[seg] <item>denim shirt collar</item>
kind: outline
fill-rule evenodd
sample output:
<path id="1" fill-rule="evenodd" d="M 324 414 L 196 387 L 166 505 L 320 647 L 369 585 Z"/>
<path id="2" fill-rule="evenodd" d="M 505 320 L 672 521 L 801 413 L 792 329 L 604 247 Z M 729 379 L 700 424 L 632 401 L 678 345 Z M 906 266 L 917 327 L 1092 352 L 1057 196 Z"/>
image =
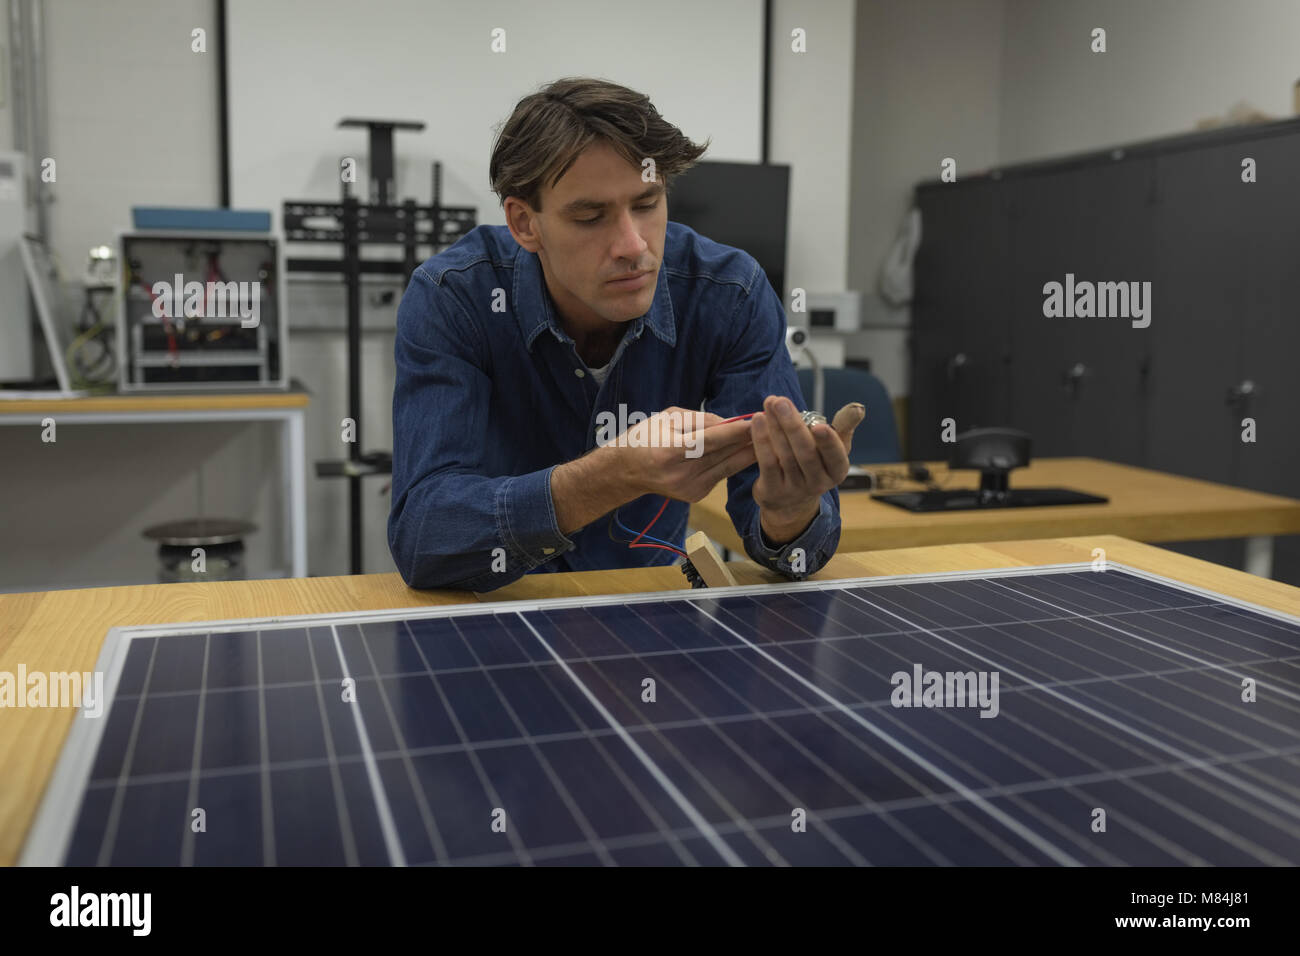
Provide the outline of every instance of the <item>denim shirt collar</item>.
<path id="1" fill-rule="evenodd" d="M 514 285 L 512 301 L 516 304 L 515 312 L 526 347 L 531 350 L 538 335 L 548 327 L 559 341 L 571 343 L 572 339 L 563 329 L 554 312 L 538 255 L 519 246 L 517 250 L 513 269 Z M 649 312 L 633 320 L 624 338 L 627 342 L 638 339 L 646 326 L 662 341 L 671 348 L 676 344 L 676 324 L 664 266 L 662 261 L 657 274 L 656 290 Z"/>

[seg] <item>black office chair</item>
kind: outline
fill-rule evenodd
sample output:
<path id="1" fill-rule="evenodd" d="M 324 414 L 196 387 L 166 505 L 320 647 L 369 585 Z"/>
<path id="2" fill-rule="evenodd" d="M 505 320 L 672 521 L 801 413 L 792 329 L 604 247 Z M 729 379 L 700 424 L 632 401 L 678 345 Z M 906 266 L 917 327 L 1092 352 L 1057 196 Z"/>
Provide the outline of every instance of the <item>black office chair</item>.
<path id="1" fill-rule="evenodd" d="M 864 464 L 898 462 L 903 458 L 892 404 L 885 388 L 878 378 L 865 370 L 853 368 L 824 368 L 825 409 L 817 409 L 830 420 L 843 405 L 856 401 L 866 405 L 866 417 L 854 432 L 853 445 L 850 456 L 850 464 Z M 796 369 L 805 401 L 804 408 L 809 408 L 814 391 L 812 369 Z"/>

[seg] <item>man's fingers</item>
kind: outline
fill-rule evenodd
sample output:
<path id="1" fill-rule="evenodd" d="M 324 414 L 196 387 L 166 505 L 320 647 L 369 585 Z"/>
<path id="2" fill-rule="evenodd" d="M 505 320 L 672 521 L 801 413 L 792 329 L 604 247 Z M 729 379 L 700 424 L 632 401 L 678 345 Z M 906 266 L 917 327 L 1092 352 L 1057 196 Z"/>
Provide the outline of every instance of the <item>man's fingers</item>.
<path id="1" fill-rule="evenodd" d="M 848 451 L 844 441 L 836 431 L 826 426 L 819 425 L 814 428 L 813 432 L 821 462 L 831 480 L 837 485 L 842 481 L 848 473 L 849 466 Z"/>
<path id="2" fill-rule="evenodd" d="M 755 463 L 755 447 L 750 445 L 735 451 L 712 469 L 708 476 L 710 490 L 719 481 L 729 477 Z"/>
<path id="3" fill-rule="evenodd" d="M 836 414 L 830 424 L 841 440 L 846 454 L 851 450 L 853 433 L 857 426 L 865 419 L 866 411 L 865 406 L 860 403 L 851 403 L 842 407 Z"/>
<path id="4" fill-rule="evenodd" d="M 787 478 L 792 481 L 814 482 L 820 467 L 815 444 L 804 421 L 789 400 L 778 396 L 770 396 L 764 403 L 769 410 L 766 414 L 772 435 L 773 443 Z"/>
<path id="5" fill-rule="evenodd" d="M 686 413 L 683 419 L 683 432 L 697 429 L 708 428 L 721 424 L 727 419 L 710 412 L 695 411 Z"/>
<path id="6" fill-rule="evenodd" d="M 860 403 L 850 403 L 839 410 L 829 426 L 807 427 L 791 400 L 781 396 L 769 396 L 764 402 L 764 410 L 748 420 L 728 421 L 712 413 L 671 408 L 663 411 L 680 413 L 682 423 L 679 438 L 707 479 L 713 484 L 757 462 L 764 474 L 783 484 L 816 485 L 838 484 L 847 473 L 854 431 L 865 418 L 866 408 Z"/>
<path id="7" fill-rule="evenodd" d="M 762 472 L 777 480 L 783 480 L 783 472 L 769 433 L 771 427 L 763 415 L 755 416 L 752 432 L 753 438 L 753 446 L 758 464 Z"/>
<path id="8" fill-rule="evenodd" d="M 683 428 L 683 440 L 691 442 L 696 447 L 703 447 L 706 453 L 727 449 L 749 443 L 751 423 L 748 419 L 724 424 L 705 425 L 698 428 Z"/>
<path id="9" fill-rule="evenodd" d="M 771 401 L 778 420 L 796 456 L 802 457 L 814 451 L 814 445 L 808 428 L 796 406 L 788 399 L 774 397 Z"/>

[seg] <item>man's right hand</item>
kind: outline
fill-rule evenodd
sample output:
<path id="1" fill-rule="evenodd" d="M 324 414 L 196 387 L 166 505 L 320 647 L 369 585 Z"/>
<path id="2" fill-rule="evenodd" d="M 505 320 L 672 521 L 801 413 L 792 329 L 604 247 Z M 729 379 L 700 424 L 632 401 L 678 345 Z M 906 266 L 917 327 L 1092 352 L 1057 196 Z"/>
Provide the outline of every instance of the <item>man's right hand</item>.
<path id="1" fill-rule="evenodd" d="M 715 414 L 670 407 L 631 427 L 616 438 L 576 460 L 552 469 L 551 490 L 559 531 L 566 536 L 640 496 L 652 493 L 691 503 L 704 499 L 717 483 L 757 462 L 748 420 L 727 423 Z"/>
<path id="2" fill-rule="evenodd" d="M 670 407 L 625 430 L 611 445 L 617 450 L 623 474 L 637 495 L 654 494 L 681 501 L 696 502 L 707 496 L 716 484 L 756 462 L 749 420 L 727 422 L 713 413 Z"/>

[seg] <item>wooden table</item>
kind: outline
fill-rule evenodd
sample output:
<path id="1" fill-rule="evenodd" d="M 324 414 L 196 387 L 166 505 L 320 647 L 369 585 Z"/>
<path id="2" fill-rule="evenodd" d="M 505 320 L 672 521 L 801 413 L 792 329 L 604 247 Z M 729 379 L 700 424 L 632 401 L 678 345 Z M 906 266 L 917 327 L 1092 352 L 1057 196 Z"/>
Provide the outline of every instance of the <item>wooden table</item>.
<path id="1" fill-rule="evenodd" d="M 21 662 L 29 671 L 92 671 L 108 628 L 119 626 L 421 607 L 489 601 L 517 600 L 681 589 L 683 577 L 675 567 L 646 569 L 531 575 L 491 594 L 410 590 L 397 574 L 139 586 L 0 595 L 0 670 L 15 674 Z M 914 573 L 973 570 L 1092 561 L 1094 548 L 1105 548 L 1106 559 L 1300 616 L 1300 589 L 1109 535 L 1079 538 L 970 544 L 839 554 L 813 578 L 820 580 Z M 0 709 L 0 865 L 14 865 L 75 713 L 70 709 L 22 709 Z M 745 560 L 730 565 L 740 585 L 776 581 L 779 577 Z"/>
<path id="2" fill-rule="evenodd" d="M 1273 536 L 1300 533 L 1300 501 L 1091 458 L 1040 459 L 1011 473 L 1012 487 L 1063 487 L 1107 497 L 1109 503 L 931 513 L 915 513 L 872 499 L 868 491 L 841 491 L 841 536 L 838 551 L 847 552 L 969 542 L 1109 534 L 1150 542 L 1246 537 L 1246 570 L 1263 577 L 1271 577 Z M 743 553 L 743 546 L 726 511 L 726 484 L 720 484 L 709 496 L 691 507 L 690 524 L 730 550 Z M 945 489 L 978 488 L 978 471 L 955 471 L 946 483 L 947 464 L 929 461 L 926 466 Z M 903 463 L 866 466 L 873 471 L 906 472 Z M 887 490 L 923 490 L 923 484 L 901 481 Z"/>
<path id="3" fill-rule="evenodd" d="M 126 425 L 150 423 L 180 423 L 275 421 L 281 424 L 281 468 L 285 521 L 283 545 L 289 578 L 308 575 L 306 513 L 305 415 L 311 395 L 297 381 L 289 391 L 243 391 L 166 394 L 143 393 L 73 398 L 0 399 L 0 425 L 40 427 L 44 418 L 53 418 L 57 425 Z M 102 463 L 87 466 L 99 469 Z"/>

